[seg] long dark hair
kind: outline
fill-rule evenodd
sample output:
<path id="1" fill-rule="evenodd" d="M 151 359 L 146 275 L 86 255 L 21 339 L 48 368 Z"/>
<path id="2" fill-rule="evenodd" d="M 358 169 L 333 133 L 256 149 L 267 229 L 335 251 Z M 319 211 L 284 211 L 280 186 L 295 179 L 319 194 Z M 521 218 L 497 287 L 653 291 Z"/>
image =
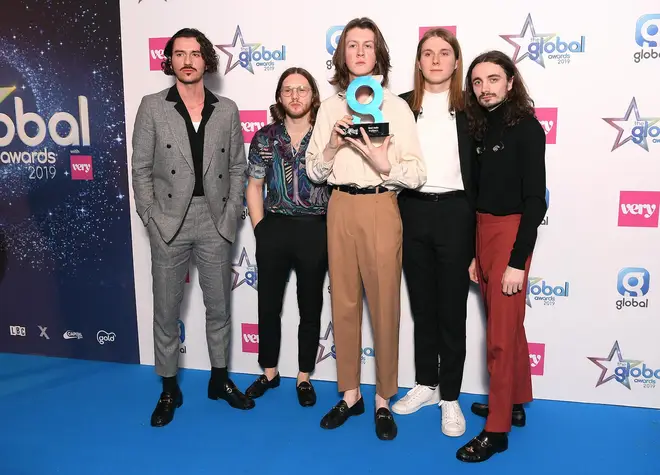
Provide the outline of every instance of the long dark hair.
<path id="1" fill-rule="evenodd" d="M 504 121 L 506 127 L 514 125 L 524 118 L 531 116 L 535 117 L 534 103 L 529 94 L 519 71 L 510 57 L 499 51 L 494 50 L 483 53 L 474 59 L 467 72 L 466 78 L 465 111 L 468 118 L 469 128 L 476 140 L 482 140 L 485 134 L 487 124 L 485 110 L 479 103 L 472 85 L 472 73 L 477 64 L 488 62 L 498 65 L 505 71 L 507 82 L 513 78 L 511 90 L 507 94 L 505 110 Z"/>
<path id="2" fill-rule="evenodd" d="M 412 110 L 418 113 L 422 105 L 424 93 L 425 80 L 419 64 L 421 57 L 423 45 L 429 39 L 435 37 L 441 38 L 451 46 L 457 63 L 457 67 L 452 74 L 449 92 L 449 106 L 451 112 L 462 110 L 464 98 L 463 87 L 463 60 L 460 46 L 458 41 L 454 35 L 446 29 L 442 28 L 434 28 L 425 33 L 418 43 L 415 62 L 414 87 L 408 101 Z"/>
<path id="3" fill-rule="evenodd" d="M 314 125 L 318 110 L 321 102 L 319 89 L 314 78 L 306 69 L 298 67 L 290 67 L 282 73 L 278 81 L 275 93 L 275 103 L 270 106 L 270 114 L 274 122 L 283 121 L 286 116 L 286 112 L 279 99 L 284 80 L 289 76 L 295 74 L 299 74 L 306 78 L 312 90 L 312 97 L 310 115 L 310 121 L 311 125 Z"/>
<path id="4" fill-rule="evenodd" d="M 343 91 L 347 89 L 350 82 L 350 73 L 346 64 L 346 37 L 348 32 L 352 29 L 357 28 L 370 30 L 374 33 L 375 41 L 374 48 L 376 56 L 376 63 L 373 75 L 383 75 L 382 86 L 387 88 L 389 73 L 391 66 L 389 50 L 386 42 L 380 30 L 374 21 L 366 17 L 352 19 L 344 28 L 340 36 L 337 47 L 333 55 L 332 62 L 335 68 L 335 72 L 329 83 Z"/>
<path id="5" fill-rule="evenodd" d="M 184 28 L 175 33 L 167 42 L 163 52 L 165 59 L 161 64 L 161 68 L 166 75 L 170 76 L 174 75 L 174 71 L 172 67 L 172 58 L 174 41 L 178 38 L 195 38 L 200 45 L 200 51 L 205 64 L 205 73 L 215 73 L 218 69 L 219 59 L 212 43 L 203 33 L 196 29 L 188 28 Z"/>

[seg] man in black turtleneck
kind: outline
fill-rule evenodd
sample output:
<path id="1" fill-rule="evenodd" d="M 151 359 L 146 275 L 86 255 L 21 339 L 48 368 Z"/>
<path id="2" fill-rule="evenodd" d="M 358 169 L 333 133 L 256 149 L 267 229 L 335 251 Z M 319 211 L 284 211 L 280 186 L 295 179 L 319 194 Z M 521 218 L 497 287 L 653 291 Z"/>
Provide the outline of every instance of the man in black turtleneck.
<path id="1" fill-rule="evenodd" d="M 477 147 L 474 179 L 477 186 L 476 206 L 477 219 L 476 257 L 470 268 L 471 280 L 479 283 L 487 314 L 487 364 L 490 375 L 489 404 L 473 404 L 471 412 L 487 418 L 485 429 L 457 452 L 457 459 L 467 462 L 481 462 L 508 448 L 508 434 L 512 425 L 525 426 L 525 413 L 522 405 L 533 400 L 528 346 L 524 328 L 525 306 L 525 286 L 537 237 L 537 230 L 546 213 L 545 134 L 534 114 L 533 102 L 527 92 L 519 72 L 510 58 L 499 51 L 490 51 L 474 59 L 467 73 L 466 113 Z"/>

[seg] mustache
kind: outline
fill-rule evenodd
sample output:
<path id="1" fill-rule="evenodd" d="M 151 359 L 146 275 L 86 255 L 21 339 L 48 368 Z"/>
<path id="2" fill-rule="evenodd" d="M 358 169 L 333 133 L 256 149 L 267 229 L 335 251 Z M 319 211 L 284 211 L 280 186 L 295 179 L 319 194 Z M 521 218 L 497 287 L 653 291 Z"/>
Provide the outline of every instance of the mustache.
<path id="1" fill-rule="evenodd" d="M 196 68 L 195 68 L 191 66 L 185 66 L 180 69 L 182 71 L 186 70 L 190 70 L 197 71 Z"/>

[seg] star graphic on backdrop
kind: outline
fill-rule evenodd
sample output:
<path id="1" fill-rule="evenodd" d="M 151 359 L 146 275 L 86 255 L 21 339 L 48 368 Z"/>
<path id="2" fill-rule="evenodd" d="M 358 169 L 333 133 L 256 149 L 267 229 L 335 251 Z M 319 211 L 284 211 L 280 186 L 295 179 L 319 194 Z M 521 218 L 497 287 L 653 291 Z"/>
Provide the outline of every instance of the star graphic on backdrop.
<path id="1" fill-rule="evenodd" d="M 523 59 L 528 58 L 545 68 L 544 61 L 543 52 L 539 51 L 538 57 L 536 59 L 532 59 L 527 48 L 534 40 L 541 39 L 549 39 L 555 36 L 556 33 L 537 34 L 530 13 L 528 15 L 519 34 L 500 35 L 500 37 L 516 48 L 515 49 L 511 59 L 516 63 L 520 63 Z M 522 56 L 518 57 L 521 47 L 524 46 L 525 52 Z M 515 39 L 522 39 L 522 45 L 514 40 Z M 528 35 L 528 30 L 532 34 Z"/>
<path id="2" fill-rule="evenodd" d="M 237 66 L 240 64 L 239 56 L 242 51 L 249 51 L 249 48 L 257 49 L 262 43 L 245 43 L 239 26 L 237 26 L 232 44 L 220 45 L 216 45 L 216 47 L 228 56 L 227 65 L 225 71 L 225 75 L 226 75 Z M 246 66 L 244 66 L 250 73 L 254 74 L 252 63 L 250 60 Z M 236 45 L 240 39 L 240 46 Z M 234 55 L 237 58 L 234 60 Z"/>
<path id="3" fill-rule="evenodd" d="M 10 87 L 0 87 L 0 103 L 2 103 L 7 97 L 13 93 L 16 88 L 17 87 L 12 86 Z"/>
<path id="4" fill-rule="evenodd" d="M 237 263 L 232 264 L 232 271 L 233 275 L 232 290 L 233 290 L 245 283 L 257 290 L 257 265 L 252 265 L 249 259 L 245 248 L 243 248 Z M 238 267 L 238 272 L 236 269 Z M 251 278 L 249 278 L 251 274 Z"/>
<path id="5" fill-rule="evenodd" d="M 638 122 L 645 122 L 650 126 L 660 121 L 659 117 L 640 118 L 639 110 L 636 103 L 636 99 L 633 97 L 623 118 L 603 118 L 603 120 L 619 131 L 611 151 L 615 150 L 631 140 L 636 144 L 648 152 L 649 151 L 648 147 L 647 138 L 643 137 L 638 143 L 633 140 L 632 129 L 636 126 Z M 616 124 L 615 122 L 624 122 L 626 126 L 626 129 Z M 622 141 L 621 138 L 625 131 L 626 136 Z M 631 113 L 634 113 L 634 118 L 630 119 Z"/>
<path id="6" fill-rule="evenodd" d="M 316 362 L 317 364 L 328 358 L 332 356 L 332 347 L 334 340 L 334 331 L 332 322 L 330 322 L 327 327 L 324 335 L 319 340 L 317 357 Z M 332 342 L 328 341 L 332 333 Z M 324 344 L 320 342 L 328 342 Z"/>
<path id="7" fill-rule="evenodd" d="M 532 307 L 531 303 L 530 290 L 531 286 L 541 281 L 543 277 L 529 277 L 528 279 L 528 283 L 526 299 L 526 305 L 530 307 L 531 308 Z"/>
<path id="8" fill-rule="evenodd" d="M 630 390 L 629 373 L 630 369 L 640 365 L 644 361 L 638 360 L 629 360 L 623 359 L 618 341 L 615 342 L 607 358 L 603 357 L 589 357 L 587 358 L 602 370 L 599 378 L 596 384 L 597 387 L 614 379 Z M 625 378 L 621 379 L 616 376 L 615 370 L 621 363 L 625 363 L 628 370 L 625 375 Z M 616 353 L 617 361 L 612 361 Z M 611 375 L 605 377 L 609 371 L 611 371 Z M 608 363 L 607 366 L 601 363 L 602 362 Z"/>

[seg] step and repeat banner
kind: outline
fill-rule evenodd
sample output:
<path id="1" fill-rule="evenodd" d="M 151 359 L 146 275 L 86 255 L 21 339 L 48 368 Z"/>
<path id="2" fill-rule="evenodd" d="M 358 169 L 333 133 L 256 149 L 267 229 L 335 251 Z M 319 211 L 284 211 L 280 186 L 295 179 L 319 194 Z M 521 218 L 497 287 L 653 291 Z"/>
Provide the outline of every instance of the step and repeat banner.
<path id="1" fill-rule="evenodd" d="M 454 29 L 463 49 L 465 70 L 474 57 L 487 49 L 499 49 L 513 57 L 535 100 L 538 118 L 547 133 L 547 215 L 542 225 L 527 290 L 527 331 L 536 398 L 660 407 L 660 353 L 656 344 L 660 328 L 660 294 L 654 278 L 660 270 L 658 215 L 660 202 L 660 99 L 651 79 L 660 77 L 660 9 L 655 1 L 607 2 L 596 10 L 586 3 L 561 1 L 546 5 L 510 0 L 500 5 L 482 2 L 439 8 L 437 2 L 421 1 L 413 8 L 393 8 L 380 1 L 363 1 L 346 9 L 322 1 L 283 6 L 267 1 L 229 4 L 207 1 L 122 0 L 122 36 L 124 56 L 127 130 L 130 136 L 141 97 L 172 85 L 159 68 L 166 39 L 182 27 L 197 27 L 210 37 L 220 58 L 220 73 L 206 82 L 213 91 L 233 99 L 240 108 L 246 151 L 254 132 L 271 120 L 267 113 L 279 75 L 290 66 L 303 66 L 315 76 L 324 99 L 335 92 L 327 80 L 332 73 L 330 60 L 343 26 L 354 16 L 369 16 L 378 23 L 388 43 L 392 59 L 391 90 L 397 94 L 411 89 L 416 43 L 427 27 L 444 26 Z M 257 318 L 258 273 L 253 233 L 246 210 L 234 249 L 232 297 L 233 327 L 232 371 L 259 373 Z M 182 314 L 180 348 L 183 367 L 209 369 L 204 330 L 204 308 L 195 269 L 192 265 Z M 153 364 L 150 258 L 146 230 L 132 213 L 141 362 Z M 476 288 L 469 297 L 468 348 L 463 392 L 486 393 L 484 318 Z M 283 331 L 281 374 L 294 377 L 297 371 L 297 327 L 296 276 L 290 275 L 282 318 Z M 405 284 L 402 288 L 402 314 L 400 348 L 400 386 L 414 385 L 413 326 Z M 336 376 L 329 294 L 325 297 L 315 379 L 334 380 Z M 369 319 L 364 318 L 362 382 L 375 383 L 374 349 Z M 488 15 L 474 14 L 486 8 Z"/>
<path id="2" fill-rule="evenodd" d="M 139 362 L 130 222 L 131 206 L 128 194 L 125 117 L 118 2 L 88 1 L 84 5 L 62 1 L 3 0 L 0 18 L 0 351 L 134 363 Z"/>
<path id="3" fill-rule="evenodd" d="M 197 27 L 210 38 L 220 59 L 219 73 L 205 80 L 208 88 L 235 101 L 240 109 L 246 153 L 253 134 L 271 120 L 268 114 L 279 75 L 288 67 L 300 65 L 314 74 L 324 99 L 335 93 L 327 81 L 332 74 L 331 58 L 344 25 L 355 16 L 369 16 L 377 22 L 387 40 L 392 59 L 390 89 L 398 94 L 411 89 L 417 41 L 428 27 L 443 26 L 454 30 L 462 46 L 465 70 L 476 54 L 497 48 L 513 57 L 535 101 L 538 119 L 547 133 L 547 201 L 550 207 L 540 230 L 527 290 L 527 331 L 536 398 L 654 407 L 660 407 L 659 294 L 655 280 L 660 268 L 658 216 L 660 201 L 660 97 L 653 86 L 660 73 L 660 8 L 653 0 L 601 3 L 597 10 L 586 4 L 562 0 L 548 5 L 509 0 L 497 6 L 484 1 L 439 8 L 436 2 L 421 0 L 414 9 L 395 9 L 381 1 L 364 1 L 345 10 L 325 2 L 285 5 L 259 0 L 244 4 L 196 0 L 123 0 L 75 7 L 54 0 L 45 6 L 18 1 L 0 21 L 0 318 L 0 349 L 153 364 L 151 261 L 147 233 L 135 211 L 130 180 L 130 139 L 140 98 L 174 84 L 160 70 L 165 41 L 181 27 Z M 254 238 L 246 207 L 234 247 L 232 279 L 232 371 L 260 374 L 258 363 L 257 301 L 258 283 Z M 196 267 L 191 264 L 180 321 L 180 366 L 208 370 L 203 302 Z M 484 316 L 476 287 L 468 299 L 468 347 L 463 392 L 487 393 Z M 291 274 L 284 303 L 281 374 L 294 377 L 297 371 L 297 328 L 296 275 Z M 400 387 L 414 385 L 413 326 L 405 283 L 401 290 Z M 328 293 L 323 310 L 315 379 L 336 380 L 334 338 Z M 375 383 L 373 338 L 365 305 L 362 382 Z"/>

